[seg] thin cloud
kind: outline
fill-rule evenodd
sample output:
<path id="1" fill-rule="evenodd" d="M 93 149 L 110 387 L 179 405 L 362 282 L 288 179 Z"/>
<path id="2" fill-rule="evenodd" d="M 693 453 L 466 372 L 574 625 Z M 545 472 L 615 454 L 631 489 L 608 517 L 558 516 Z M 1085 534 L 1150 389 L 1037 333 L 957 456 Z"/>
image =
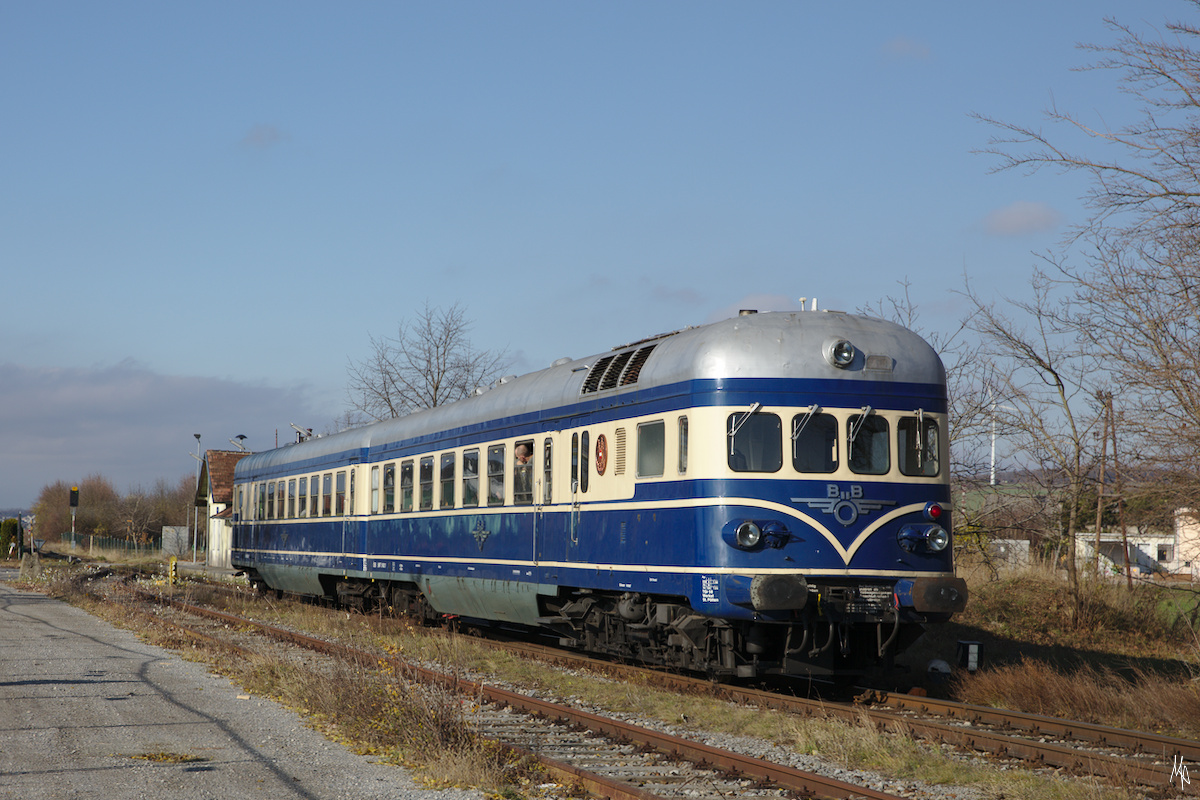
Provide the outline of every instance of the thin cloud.
<path id="1" fill-rule="evenodd" d="M 925 43 L 906 37 L 895 37 L 884 44 L 882 49 L 885 55 L 894 59 L 929 60 L 931 53 L 929 47 Z"/>
<path id="2" fill-rule="evenodd" d="M 1003 208 L 993 211 L 984 218 L 983 223 L 985 232 L 991 235 L 1011 237 L 1053 231 L 1061 225 L 1063 218 L 1059 212 L 1045 203 L 1026 201 L 1017 201 Z"/>
<path id="3" fill-rule="evenodd" d="M 275 126 L 267 124 L 259 124 L 252 127 L 242 139 L 243 146 L 258 149 L 267 149 L 275 146 L 290 139 L 288 135 Z"/>
<path id="4" fill-rule="evenodd" d="M 289 422 L 296 421 L 319 429 L 330 413 L 316 414 L 301 390 L 248 385 L 214 378 L 161 375 L 129 360 L 113 366 L 96 368 L 43 368 L 0 362 L 0 426 L 4 442 L 0 449 L 0 508 L 29 507 L 43 487 L 60 480 L 79 480 L 94 473 L 105 476 L 121 491 L 137 486 L 150 487 L 161 477 L 171 483 L 194 472 L 195 433 L 201 433 L 203 449 L 234 449 L 228 440 L 238 434 L 246 434 L 249 449 L 264 450 L 275 446 L 275 432 L 281 428 L 290 439 Z"/>

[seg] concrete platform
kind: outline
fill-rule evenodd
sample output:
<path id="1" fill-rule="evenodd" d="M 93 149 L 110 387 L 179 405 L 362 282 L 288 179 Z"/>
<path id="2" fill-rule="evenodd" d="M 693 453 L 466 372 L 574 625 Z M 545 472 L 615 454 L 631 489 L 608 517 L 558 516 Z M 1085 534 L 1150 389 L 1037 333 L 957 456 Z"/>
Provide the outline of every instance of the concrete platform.
<path id="1" fill-rule="evenodd" d="M 247 798 L 445 800 L 479 800 L 483 794 L 466 790 L 435 791 L 417 788 L 405 771 L 359 757 L 304 726 L 299 716 L 266 699 L 250 696 L 229 681 L 63 603 L 0 583 L 0 799 L 57 800 L 68 798 L 170 798 L 174 800 Z M 0 579 L 15 577 L 15 571 L 5 570 Z"/>

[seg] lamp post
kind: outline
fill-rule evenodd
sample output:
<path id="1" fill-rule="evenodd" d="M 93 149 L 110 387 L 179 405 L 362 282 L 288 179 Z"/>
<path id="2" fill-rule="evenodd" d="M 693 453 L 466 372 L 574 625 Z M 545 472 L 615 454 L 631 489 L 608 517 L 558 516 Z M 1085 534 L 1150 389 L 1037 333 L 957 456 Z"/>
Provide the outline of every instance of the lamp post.
<path id="1" fill-rule="evenodd" d="M 198 507 L 195 496 L 193 496 L 193 565 L 196 561 L 197 555 L 198 523 Z M 198 483 L 200 475 L 200 468 L 202 461 L 200 456 L 201 434 L 196 432 L 194 436 L 197 442 L 197 451 L 196 456 L 197 460 L 196 477 L 196 486 L 198 491 Z"/>

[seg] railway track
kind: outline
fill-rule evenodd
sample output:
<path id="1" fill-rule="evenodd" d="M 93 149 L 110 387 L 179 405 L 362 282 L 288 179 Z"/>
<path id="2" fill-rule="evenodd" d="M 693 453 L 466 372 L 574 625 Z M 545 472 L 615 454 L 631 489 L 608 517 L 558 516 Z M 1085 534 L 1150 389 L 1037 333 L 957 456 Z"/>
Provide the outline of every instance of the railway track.
<path id="1" fill-rule="evenodd" d="M 1019 760 L 1031 765 L 1151 787 L 1165 787 L 1172 782 L 1177 764 L 1200 764 L 1200 742 L 1159 735 L 929 698 L 865 690 L 854 703 L 830 702 L 729 685 L 594 659 L 572 652 L 525 642 L 499 642 L 489 639 L 479 639 L 485 646 L 498 647 L 549 663 L 599 671 L 624 680 L 690 694 L 704 694 L 723 700 L 810 717 L 834 717 L 857 723 L 867 719 L 890 730 L 905 730 L 912 736 L 1000 758 Z"/>
<path id="2" fill-rule="evenodd" d="M 259 634 L 329 656 L 377 667 L 382 661 L 427 684 L 452 689 L 479 704 L 468 716 L 478 734 L 522 755 L 536 758 L 547 772 L 567 786 L 581 786 L 592 796 L 625 800 L 684 797 L 701 799 L 738 797 L 765 798 L 864 798 L 868 800 L 900 800 L 898 795 L 711 746 L 509 690 L 462 679 L 420 666 L 259 622 L 244 617 L 144 591 L 140 595 L 149 602 L 170 605 L 189 616 L 208 619 L 218 623 L 206 630 L 175 620 L 160 620 L 196 637 L 226 641 L 220 633 L 227 626 L 242 632 L 251 627 Z"/>

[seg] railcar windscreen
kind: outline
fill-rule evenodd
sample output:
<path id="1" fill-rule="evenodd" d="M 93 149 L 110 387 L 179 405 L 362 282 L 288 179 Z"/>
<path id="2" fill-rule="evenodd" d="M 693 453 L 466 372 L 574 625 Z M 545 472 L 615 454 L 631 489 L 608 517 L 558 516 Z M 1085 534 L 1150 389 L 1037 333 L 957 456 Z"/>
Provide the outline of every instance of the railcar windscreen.
<path id="1" fill-rule="evenodd" d="M 782 432 L 780 417 L 776 414 L 739 412 L 730 415 L 727 421 L 728 440 L 727 447 L 729 468 L 739 472 L 777 472 L 782 466 Z"/>

